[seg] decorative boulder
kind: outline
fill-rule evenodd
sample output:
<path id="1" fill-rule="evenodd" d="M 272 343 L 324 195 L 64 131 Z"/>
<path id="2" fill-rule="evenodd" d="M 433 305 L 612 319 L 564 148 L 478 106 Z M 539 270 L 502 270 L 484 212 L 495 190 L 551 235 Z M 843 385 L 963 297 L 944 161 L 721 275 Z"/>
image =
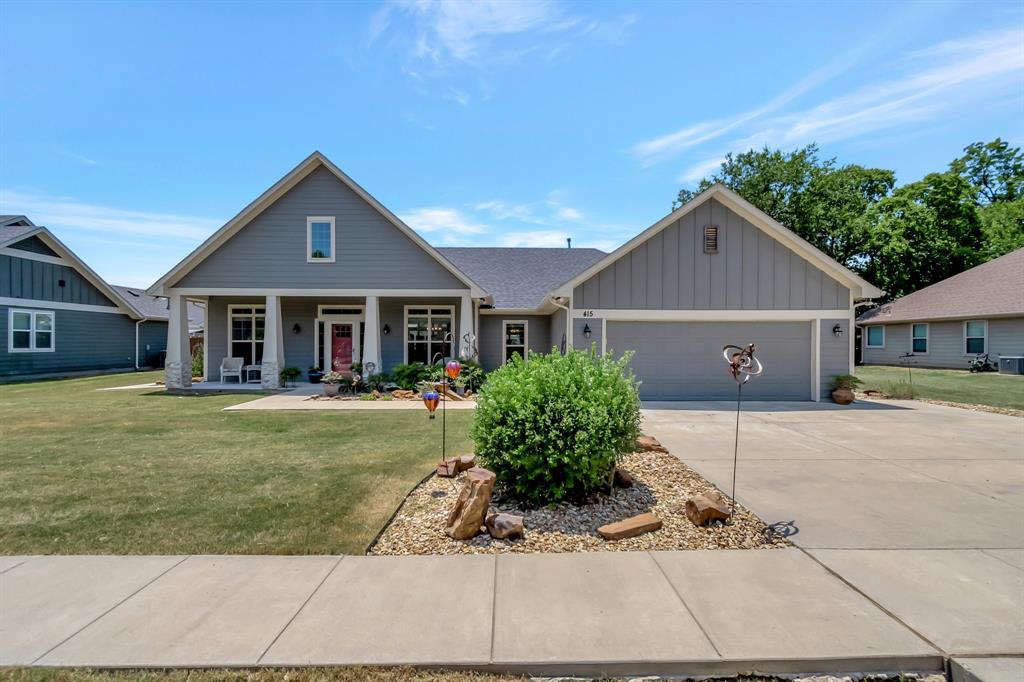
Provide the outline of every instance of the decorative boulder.
<path id="1" fill-rule="evenodd" d="M 496 478 L 495 473 L 479 467 L 473 467 L 467 471 L 466 478 L 455 505 L 449 514 L 446 524 L 446 533 L 455 540 L 468 540 L 478 534 L 484 525 Z"/>
<path id="2" fill-rule="evenodd" d="M 412 399 L 416 393 L 411 390 L 397 389 L 392 392 L 393 398 L 400 400 Z"/>
<path id="3" fill-rule="evenodd" d="M 456 472 L 459 473 L 466 471 L 472 468 L 476 465 L 476 459 L 474 454 L 467 454 L 455 458 L 456 466 Z"/>
<path id="4" fill-rule="evenodd" d="M 651 513 L 645 513 L 599 527 L 597 531 L 605 540 L 619 540 L 658 530 L 662 527 L 662 520 L 658 517 Z"/>
<path id="5" fill-rule="evenodd" d="M 649 436 L 640 436 L 637 441 L 637 447 L 639 451 L 650 452 L 667 452 L 667 451 L 656 438 Z"/>
<path id="6" fill-rule="evenodd" d="M 490 535 L 496 539 L 508 539 L 518 537 L 522 537 L 524 533 L 524 517 L 505 513 L 490 514 L 486 520 L 486 526 Z"/>
<path id="7" fill-rule="evenodd" d="M 446 460 L 438 463 L 436 472 L 438 477 L 452 478 L 456 476 L 459 471 L 458 465 L 459 459 L 454 459 Z"/>
<path id="8" fill-rule="evenodd" d="M 704 495 L 699 495 L 692 499 L 687 501 L 685 505 L 685 512 L 687 517 L 694 525 L 703 526 L 717 520 L 728 521 L 731 516 L 730 506 L 727 500 L 717 493 L 709 493 Z"/>
<path id="9" fill-rule="evenodd" d="M 625 488 L 629 488 L 633 486 L 634 482 L 633 476 L 627 471 L 621 468 L 617 468 L 614 470 L 613 483 L 615 487 Z"/>

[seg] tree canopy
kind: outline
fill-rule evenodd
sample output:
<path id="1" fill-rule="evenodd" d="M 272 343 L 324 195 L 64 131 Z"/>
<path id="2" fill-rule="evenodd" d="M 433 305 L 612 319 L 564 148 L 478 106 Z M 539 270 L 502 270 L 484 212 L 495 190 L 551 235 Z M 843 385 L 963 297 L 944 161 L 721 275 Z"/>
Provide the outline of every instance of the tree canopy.
<path id="1" fill-rule="evenodd" d="M 700 182 L 696 190 L 681 190 L 676 198 L 680 206 L 717 182 L 725 185 L 841 263 L 859 273 L 887 292 L 886 299 L 902 296 L 1024 246 L 1024 153 L 999 138 L 991 142 L 970 144 L 945 172 L 931 173 L 924 178 L 897 188 L 894 171 L 851 164 L 839 166 L 834 158 L 822 159 L 816 144 L 788 152 L 766 148 L 728 155 L 716 173 Z"/>

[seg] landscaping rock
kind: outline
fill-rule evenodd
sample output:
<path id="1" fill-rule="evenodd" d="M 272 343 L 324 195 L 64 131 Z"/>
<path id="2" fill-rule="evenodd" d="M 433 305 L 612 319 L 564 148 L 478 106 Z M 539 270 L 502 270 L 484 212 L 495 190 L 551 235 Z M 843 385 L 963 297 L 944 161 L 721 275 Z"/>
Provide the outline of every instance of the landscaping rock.
<path id="1" fill-rule="evenodd" d="M 414 398 L 415 393 L 411 390 L 397 389 L 392 392 L 392 396 L 396 399 L 405 400 Z"/>
<path id="2" fill-rule="evenodd" d="M 439 462 L 436 469 L 437 476 L 447 478 L 454 478 L 459 472 L 458 464 L 459 460 L 457 458 Z"/>
<path id="3" fill-rule="evenodd" d="M 468 470 L 476 466 L 476 459 L 474 454 L 467 454 L 455 458 L 456 466 L 456 473 L 460 473 Z"/>
<path id="4" fill-rule="evenodd" d="M 615 487 L 625 488 L 629 488 L 633 486 L 634 480 L 631 474 L 627 471 L 617 467 L 614 471 L 613 483 Z"/>
<path id="5" fill-rule="evenodd" d="M 446 534 L 456 540 L 467 540 L 478 534 L 484 525 L 496 478 L 495 473 L 479 467 L 473 467 L 466 472 L 466 478 L 455 505 L 449 514 L 446 524 Z"/>
<path id="6" fill-rule="evenodd" d="M 667 451 L 656 438 L 649 436 L 640 436 L 637 441 L 637 445 L 638 451 L 651 452 L 667 452 Z"/>
<path id="7" fill-rule="evenodd" d="M 617 540 L 631 537 L 658 530 L 662 527 L 663 520 L 651 513 L 645 513 L 599 527 L 597 531 L 605 540 Z"/>
<path id="8" fill-rule="evenodd" d="M 494 539 L 509 539 L 523 536 L 524 532 L 524 517 L 505 513 L 490 514 L 486 520 L 486 526 L 489 533 Z"/>
<path id="9" fill-rule="evenodd" d="M 685 507 L 686 516 L 695 526 L 703 526 L 717 520 L 728 521 L 731 516 L 730 506 L 727 500 L 717 493 L 712 492 L 700 495 L 686 502 Z"/>

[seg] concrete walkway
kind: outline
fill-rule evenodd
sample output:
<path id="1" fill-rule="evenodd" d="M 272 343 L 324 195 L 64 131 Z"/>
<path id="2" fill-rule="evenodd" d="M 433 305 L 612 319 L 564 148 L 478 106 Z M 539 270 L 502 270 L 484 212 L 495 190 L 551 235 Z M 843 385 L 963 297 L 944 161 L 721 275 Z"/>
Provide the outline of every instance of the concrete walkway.
<path id="1" fill-rule="evenodd" d="M 1 557 L 0 570 L 0 665 L 151 667 L 345 665 L 356 664 L 461 667 L 555 675 L 717 675 L 753 671 L 780 673 L 942 670 L 943 660 L 935 648 L 800 550 L 641 552 L 487 556 L 375 557 L 192 556 L 188 557 Z"/>
<path id="2" fill-rule="evenodd" d="M 864 402 L 846 408 L 827 403 L 748 403 L 741 416 L 737 498 L 768 523 L 782 522 L 796 533 L 789 540 L 949 656 L 1024 656 L 1024 419 L 911 401 Z M 644 428 L 689 465 L 727 492 L 731 487 L 735 403 L 647 404 Z"/>

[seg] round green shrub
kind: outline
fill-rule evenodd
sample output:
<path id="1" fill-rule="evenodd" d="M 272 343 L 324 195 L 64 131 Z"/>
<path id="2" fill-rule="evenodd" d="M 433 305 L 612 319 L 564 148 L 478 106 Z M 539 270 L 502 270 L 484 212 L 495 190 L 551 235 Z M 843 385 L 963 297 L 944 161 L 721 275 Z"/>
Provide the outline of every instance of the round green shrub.
<path id="1" fill-rule="evenodd" d="M 471 433 L 479 461 L 496 474 L 498 482 L 512 497 L 535 504 L 580 500 L 589 492 L 608 487 L 617 458 L 634 450 L 640 426 L 640 403 L 637 383 L 627 365 L 630 355 L 618 360 L 592 351 L 530 355 L 527 362 L 516 356 L 502 367 L 490 373 L 478 396 Z"/>

